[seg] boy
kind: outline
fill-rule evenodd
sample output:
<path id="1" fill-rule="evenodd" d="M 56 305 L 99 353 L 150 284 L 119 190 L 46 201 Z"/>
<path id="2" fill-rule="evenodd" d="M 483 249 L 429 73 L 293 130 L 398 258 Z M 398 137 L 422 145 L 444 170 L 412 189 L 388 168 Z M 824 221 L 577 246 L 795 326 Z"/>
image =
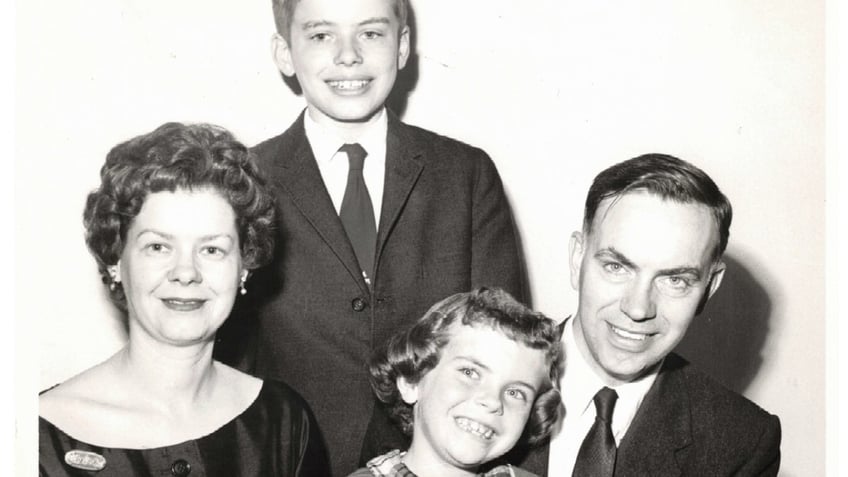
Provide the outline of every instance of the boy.
<path id="1" fill-rule="evenodd" d="M 371 367 L 372 385 L 378 398 L 391 407 L 391 413 L 406 433 L 412 433 L 412 444 L 406 452 L 396 450 L 375 458 L 350 477 L 439 476 L 476 476 L 481 467 L 506 453 L 521 437 L 531 445 L 546 438 L 559 415 L 560 397 L 557 383 L 562 361 L 558 327 L 552 320 L 521 305 L 502 290 L 482 289 L 456 294 L 437 303 L 414 326 L 390 338 L 386 348 L 376 355 Z M 486 476 L 529 475 L 505 464 L 489 471 Z"/>
<path id="2" fill-rule="evenodd" d="M 307 104 L 305 111 L 286 132 L 254 147 L 260 165 L 275 188 L 279 212 L 280 247 L 275 262 L 252 280 L 250 297 L 262 299 L 256 311 L 231 321 L 218 349 L 241 347 L 235 356 L 221 356 L 260 376 L 279 378 L 291 384 L 309 401 L 326 438 L 335 475 L 345 475 L 356 468 L 373 405 L 366 365 L 373 348 L 421 315 L 431 304 L 448 295 L 482 285 L 501 286 L 523 300 L 522 268 L 513 225 L 499 176 L 490 158 L 481 150 L 401 122 L 384 105 L 398 73 L 410 56 L 410 30 L 406 23 L 408 4 L 403 0 L 273 0 L 277 32 L 272 41 L 275 62 L 283 74 L 297 79 Z M 393 427 L 378 413 L 374 419 L 375 434 L 381 441 Z M 239 339 L 239 329 L 250 335 Z"/>

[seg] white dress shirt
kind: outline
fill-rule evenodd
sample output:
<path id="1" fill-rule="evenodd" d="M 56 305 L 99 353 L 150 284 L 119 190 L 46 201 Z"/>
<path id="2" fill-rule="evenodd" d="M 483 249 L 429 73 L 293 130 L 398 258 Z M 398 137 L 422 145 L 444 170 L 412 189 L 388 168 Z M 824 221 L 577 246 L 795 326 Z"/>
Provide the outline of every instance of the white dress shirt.
<path id="1" fill-rule="evenodd" d="M 563 401 L 566 411 L 561 427 L 551 441 L 549 456 L 549 476 L 571 476 L 583 440 L 595 421 L 596 411 L 593 401 L 594 395 L 606 385 L 588 364 L 587 360 L 592 358 L 583 356 L 575 341 L 574 317 L 566 322 L 562 337 L 566 363 L 561 385 Z M 626 433 L 644 397 L 656 379 L 659 366 L 654 371 L 638 380 L 611 388 L 617 392 L 618 398 L 615 404 L 611 426 L 617 447 Z"/>
<path id="2" fill-rule="evenodd" d="M 305 133 L 313 152 L 322 178 L 337 213 L 340 211 L 347 183 L 349 163 L 346 153 L 337 150 L 346 143 L 355 142 L 360 144 L 367 153 L 363 167 L 363 177 L 373 206 L 377 228 L 379 226 L 385 175 L 387 125 L 387 115 L 384 107 L 375 119 L 355 141 L 347 141 L 330 129 L 314 121 L 308 112 L 304 116 L 304 125 Z"/>

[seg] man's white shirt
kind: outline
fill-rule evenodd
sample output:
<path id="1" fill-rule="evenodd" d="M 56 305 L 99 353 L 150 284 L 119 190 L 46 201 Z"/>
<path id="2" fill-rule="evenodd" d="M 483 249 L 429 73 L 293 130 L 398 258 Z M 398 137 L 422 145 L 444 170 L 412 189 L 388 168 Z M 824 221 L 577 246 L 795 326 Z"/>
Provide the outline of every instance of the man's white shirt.
<path id="1" fill-rule="evenodd" d="M 321 176 L 337 213 L 340 211 L 347 183 L 349 163 L 346 153 L 337 150 L 347 142 L 333 131 L 315 122 L 307 111 L 304 115 L 304 129 L 319 168 Z M 385 175 L 387 125 L 387 115 L 384 107 L 375 119 L 356 140 L 367 152 L 363 168 L 363 176 L 374 209 L 375 223 L 379 226 Z"/>
<path id="2" fill-rule="evenodd" d="M 565 417 L 557 433 L 551 440 L 549 456 L 548 475 L 571 476 L 583 440 L 595 421 L 596 411 L 593 401 L 594 395 L 606 385 L 590 366 L 587 360 L 593 358 L 583 356 L 575 341 L 574 318 L 570 318 L 565 324 L 562 336 L 562 342 L 566 363 L 563 377 L 560 382 L 563 401 L 565 408 Z M 656 379 L 659 365 L 652 372 L 636 381 L 613 387 L 609 386 L 617 392 L 618 396 L 614 409 L 611 427 L 618 446 L 626 433 L 644 397 Z"/>

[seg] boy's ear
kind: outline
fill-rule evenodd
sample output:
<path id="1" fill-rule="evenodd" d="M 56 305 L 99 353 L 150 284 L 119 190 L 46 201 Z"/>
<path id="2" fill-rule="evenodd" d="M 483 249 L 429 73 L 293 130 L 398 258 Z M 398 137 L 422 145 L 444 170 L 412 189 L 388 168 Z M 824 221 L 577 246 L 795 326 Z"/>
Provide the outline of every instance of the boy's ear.
<path id="1" fill-rule="evenodd" d="M 291 52 L 289 44 L 279 33 L 275 33 L 272 37 L 271 44 L 274 61 L 279 70 L 286 76 L 293 76 L 295 73 L 295 69 L 292 61 Z"/>
<path id="2" fill-rule="evenodd" d="M 406 378 L 402 377 L 398 377 L 396 382 L 397 386 L 402 398 L 406 403 L 410 405 L 414 405 L 418 400 L 418 388 L 417 384 L 413 384 L 409 382 Z"/>
<path id="3" fill-rule="evenodd" d="M 399 70 L 404 68 L 406 64 L 409 57 L 410 51 L 410 30 L 408 26 L 404 26 L 400 33 L 398 49 L 398 68 Z"/>

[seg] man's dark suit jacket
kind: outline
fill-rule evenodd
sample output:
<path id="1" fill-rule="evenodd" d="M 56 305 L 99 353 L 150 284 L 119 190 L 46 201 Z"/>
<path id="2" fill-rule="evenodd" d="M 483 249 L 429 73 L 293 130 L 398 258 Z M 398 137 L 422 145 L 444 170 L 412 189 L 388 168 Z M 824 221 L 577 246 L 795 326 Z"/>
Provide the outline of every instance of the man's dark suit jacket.
<path id="1" fill-rule="evenodd" d="M 419 128 L 404 124 L 389 110 L 384 193 L 378 231 L 373 292 L 364 281 L 352 247 L 325 186 L 305 133 L 302 114 L 287 131 L 252 148 L 275 193 L 279 214 L 278 245 L 274 263 L 258 272 L 248 283 L 248 294 L 219 335 L 217 357 L 260 376 L 283 380 L 304 396 L 313 410 L 327 442 L 335 475 L 345 476 L 357 468 L 360 449 L 374 400 L 368 379 L 367 363 L 373 350 L 395 332 L 412 324 L 432 305 L 449 295 L 483 285 L 502 287 L 523 302 L 524 285 L 522 265 L 510 211 L 496 167 L 484 151 Z M 252 297 L 260 303 L 246 303 Z"/>
<path id="2" fill-rule="evenodd" d="M 727 389 L 695 369 L 681 357 L 672 353 L 666 359 L 654 384 L 645 397 L 618 450 L 614 476 L 775 476 L 779 468 L 781 430 L 778 418 L 766 412 L 747 399 Z M 548 475 L 547 468 L 549 449 L 545 446 L 525 454 L 517 449 L 509 459 L 522 467 L 543 477 Z"/>

